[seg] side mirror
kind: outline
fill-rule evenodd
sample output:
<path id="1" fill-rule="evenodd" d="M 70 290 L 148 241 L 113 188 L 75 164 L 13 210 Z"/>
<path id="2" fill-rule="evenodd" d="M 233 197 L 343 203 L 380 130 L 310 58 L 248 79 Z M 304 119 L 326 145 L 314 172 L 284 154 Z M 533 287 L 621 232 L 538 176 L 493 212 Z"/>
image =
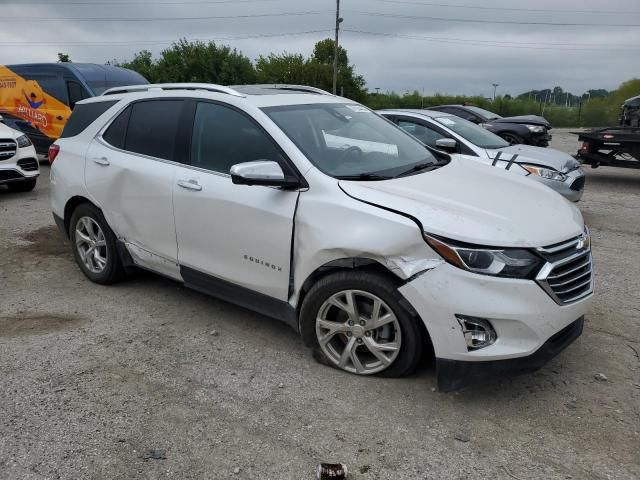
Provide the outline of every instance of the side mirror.
<path id="1" fill-rule="evenodd" d="M 231 178 L 234 184 L 243 185 L 252 185 L 271 186 L 283 188 L 298 188 L 299 182 L 286 177 L 281 167 L 277 162 L 268 160 L 258 160 L 256 161 L 245 162 L 233 165 L 230 169 Z"/>
<path id="2" fill-rule="evenodd" d="M 435 147 L 442 150 L 452 152 L 457 150 L 457 143 L 455 139 L 449 138 L 442 138 L 437 140 L 436 139 Z"/>

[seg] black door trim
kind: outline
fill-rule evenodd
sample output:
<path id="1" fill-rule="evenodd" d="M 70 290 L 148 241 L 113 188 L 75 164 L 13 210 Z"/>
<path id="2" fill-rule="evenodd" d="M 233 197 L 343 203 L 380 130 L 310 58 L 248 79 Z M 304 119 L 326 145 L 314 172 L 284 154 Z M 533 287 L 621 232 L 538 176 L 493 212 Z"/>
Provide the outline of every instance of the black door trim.
<path id="1" fill-rule="evenodd" d="M 200 292 L 220 299 L 249 309 L 284 322 L 298 332 L 298 323 L 295 309 L 289 303 L 257 292 L 185 266 L 180 266 L 180 272 L 186 286 Z"/>

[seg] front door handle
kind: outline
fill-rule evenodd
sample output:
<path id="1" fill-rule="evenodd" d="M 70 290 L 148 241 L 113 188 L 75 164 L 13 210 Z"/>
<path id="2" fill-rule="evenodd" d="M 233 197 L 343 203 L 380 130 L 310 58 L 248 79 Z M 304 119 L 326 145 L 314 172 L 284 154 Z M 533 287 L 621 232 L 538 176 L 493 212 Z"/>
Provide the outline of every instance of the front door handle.
<path id="1" fill-rule="evenodd" d="M 177 182 L 178 186 L 179 186 L 186 189 L 194 191 L 200 191 L 202 190 L 202 186 L 194 179 L 190 179 L 188 180 L 178 180 Z"/>
<path id="2" fill-rule="evenodd" d="M 96 157 L 92 158 L 93 162 L 100 165 L 106 166 L 110 165 L 110 163 L 107 157 Z"/>

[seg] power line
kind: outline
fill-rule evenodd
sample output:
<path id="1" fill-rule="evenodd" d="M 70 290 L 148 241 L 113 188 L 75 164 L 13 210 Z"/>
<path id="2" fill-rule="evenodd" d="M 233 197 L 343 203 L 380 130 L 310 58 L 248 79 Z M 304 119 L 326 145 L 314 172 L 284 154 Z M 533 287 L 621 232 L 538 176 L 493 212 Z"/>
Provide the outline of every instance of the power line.
<path id="1" fill-rule="evenodd" d="M 97 1 L 64 1 L 46 2 L 42 1 L 34 2 L 26 2 L 16 1 L 2 2 L 6 5 L 14 4 L 22 6 L 37 5 L 48 5 L 52 6 L 67 5 L 87 5 L 91 6 L 98 5 L 120 5 L 124 6 L 131 5 L 146 5 L 150 6 L 165 5 L 183 5 L 198 4 L 202 5 L 207 4 L 225 4 L 248 3 L 273 2 L 279 0 L 194 0 L 172 1 L 162 1 L 158 2 L 152 1 L 110 1 L 99 0 Z"/>
<path id="2" fill-rule="evenodd" d="M 141 22 L 164 21 L 187 21 L 204 20 L 227 19 L 238 19 L 253 18 L 276 17 L 301 16 L 311 15 L 324 14 L 329 12 L 317 11 L 309 11 L 305 12 L 285 12 L 257 14 L 210 16 L 184 17 L 137 17 L 135 18 L 125 17 L 35 17 L 31 18 L 27 17 L 8 17 L 4 16 L 0 18 L 0 22 L 25 22 L 44 21 L 48 22 L 53 21 L 73 21 L 118 22 Z"/>
<path id="3" fill-rule="evenodd" d="M 462 18 L 435 17 L 427 16 L 407 15 L 387 13 L 371 12 L 367 12 L 352 10 L 346 10 L 350 13 L 367 16 L 390 18 L 397 18 L 417 20 L 425 20 L 451 22 L 477 23 L 500 24 L 527 25 L 562 26 L 582 26 L 605 27 L 640 27 L 640 24 L 618 24 L 596 23 L 542 22 L 527 22 L 517 21 L 495 20 L 472 19 Z"/>
<path id="4" fill-rule="evenodd" d="M 513 44 L 509 42 L 505 42 L 482 40 L 477 40 L 454 38 L 432 37 L 376 32 L 348 29 L 343 29 L 344 32 L 367 35 L 389 37 L 402 38 L 427 41 L 441 43 L 458 44 L 474 46 L 527 49 L 538 50 L 587 51 L 601 50 L 604 51 L 621 51 L 620 47 L 607 48 L 599 47 L 577 48 L 573 47 L 567 48 L 559 48 L 560 44 L 555 44 L 555 46 L 542 47 L 529 45 Z M 621 50 L 626 51 L 633 51 L 640 50 L 640 47 L 629 47 Z"/>
<path id="5" fill-rule="evenodd" d="M 159 45 L 175 43 L 178 40 L 167 40 L 154 40 L 99 42 L 29 42 L 4 42 L 0 43 L 0 48 L 4 47 L 27 46 L 118 46 L 141 45 Z M 326 29 L 322 30 L 313 30 L 297 32 L 288 32 L 268 34 L 260 34 L 237 36 L 221 36 L 197 38 L 189 39 L 193 41 L 234 40 L 243 40 L 247 39 L 292 36 L 320 33 L 329 33 L 333 30 Z"/>
<path id="6" fill-rule="evenodd" d="M 548 9 L 526 8 L 498 7 L 493 7 L 470 5 L 455 5 L 440 3 L 436 3 L 406 0 L 372 0 L 380 3 L 397 4 L 402 4 L 424 6 L 432 6 L 452 8 L 476 9 L 485 10 L 510 11 L 535 12 L 562 13 L 577 13 L 600 14 L 640 14 L 640 11 L 618 11 L 596 10 L 561 9 Z"/>

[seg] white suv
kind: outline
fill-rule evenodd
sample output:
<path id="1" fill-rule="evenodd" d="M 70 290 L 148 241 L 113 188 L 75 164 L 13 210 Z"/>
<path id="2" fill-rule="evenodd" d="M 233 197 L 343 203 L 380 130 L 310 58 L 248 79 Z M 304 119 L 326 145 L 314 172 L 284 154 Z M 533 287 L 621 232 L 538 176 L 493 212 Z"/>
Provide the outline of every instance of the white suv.
<path id="1" fill-rule="evenodd" d="M 77 264 L 91 281 L 105 284 L 116 282 L 130 267 L 140 267 L 168 276 L 195 289 L 280 319 L 294 327 L 327 364 L 354 374 L 407 375 L 415 369 L 423 353 L 435 353 L 439 388 L 448 391 L 504 373 L 537 369 L 580 335 L 593 290 L 589 237 L 578 209 L 544 186 L 468 160 L 454 159 L 429 148 L 364 106 L 313 88 L 296 86 L 249 86 L 232 88 L 206 84 L 167 84 L 117 88 L 78 104 L 62 136 L 52 148 L 51 199 L 55 221 L 70 238 Z"/>
<path id="2" fill-rule="evenodd" d="M 9 190 L 15 192 L 23 192 L 32 190 L 35 186 L 39 175 L 39 165 L 36 151 L 28 137 L 21 132 L 13 129 L 2 123 L 2 118 L 0 115 L 0 185 L 6 185 Z"/>

